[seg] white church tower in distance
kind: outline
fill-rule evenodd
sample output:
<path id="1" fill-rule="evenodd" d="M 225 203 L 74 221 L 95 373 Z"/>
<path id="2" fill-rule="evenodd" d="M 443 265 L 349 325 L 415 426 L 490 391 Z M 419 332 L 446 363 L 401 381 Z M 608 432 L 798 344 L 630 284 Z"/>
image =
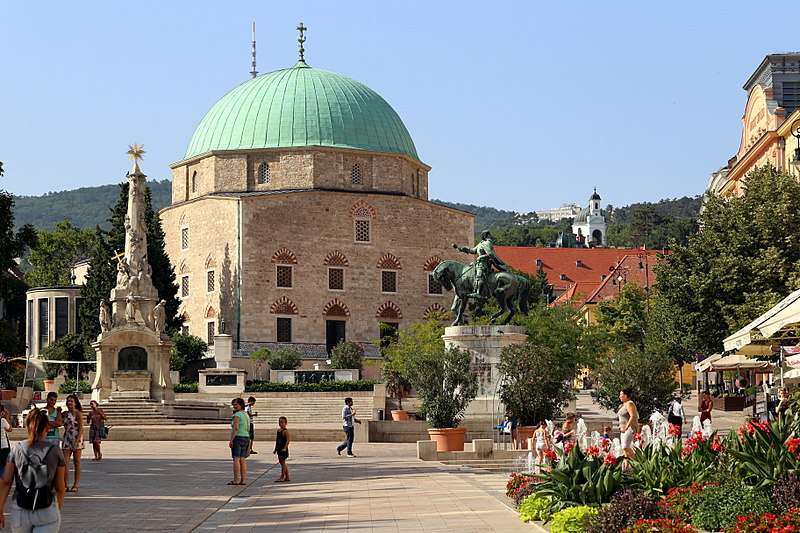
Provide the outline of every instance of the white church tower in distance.
<path id="1" fill-rule="evenodd" d="M 579 214 L 575 217 L 572 228 L 579 246 L 593 247 L 606 245 L 606 237 L 607 223 L 600 207 L 601 198 L 595 188 L 593 193 L 589 199 L 588 206 L 582 209 Z"/>

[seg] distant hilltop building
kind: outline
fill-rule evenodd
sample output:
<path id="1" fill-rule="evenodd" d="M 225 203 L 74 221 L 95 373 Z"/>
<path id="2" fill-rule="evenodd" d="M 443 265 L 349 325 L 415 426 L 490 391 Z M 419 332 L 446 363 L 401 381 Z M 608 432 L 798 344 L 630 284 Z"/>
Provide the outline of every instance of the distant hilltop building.
<path id="1" fill-rule="evenodd" d="M 573 218 L 582 210 L 577 204 L 562 204 L 560 207 L 556 208 L 534 211 L 539 220 L 546 220 L 552 222 L 557 222 L 564 219 Z"/>
<path id="2" fill-rule="evenodd" d="M 755 167 L 770 164 L 779 170 L 800 179 L 800 52 L 768 54 L 742 87 L 749 94 L 742 119 L 742 132 L 740 145 L 735 155 L 720 169 L 711 174 L 707 187 L 707 192 L 727 196 L 741 196 L 744 191 L 744 177 Z"/>
<path id="3" fill-rule="evenodd" d="M 601 198 L 596 189 L 590 197 L 587 205 L 575 216 L 572 227 L 573 234 L 578 247 L 589 247 L 606 246 L 606 241 L 607 223 L 603 212 L 600 207 Z"/>

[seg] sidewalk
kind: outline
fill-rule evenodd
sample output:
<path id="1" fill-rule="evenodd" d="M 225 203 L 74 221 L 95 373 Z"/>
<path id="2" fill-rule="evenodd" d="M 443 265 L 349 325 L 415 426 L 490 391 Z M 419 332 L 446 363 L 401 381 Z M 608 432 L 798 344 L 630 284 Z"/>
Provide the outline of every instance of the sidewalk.
<path id="1" fill-rule="evenodd" d="M 61 531 L 115 532 L 120 531 L 273 531 L 282 533 L 331 531 L 348 532 L 383 531 L 446 532 L 491 532 L 542 531 L 535 526 L 523 524 L 501 498 L 505 483 L 504 477 L 458 471 L 416 461 L 414 444 L 356 444 L 357 459 L 336 456 L 334 443 L 293 443 L 290 447 L 291 483 L 272 483 L 278 475 L 270 447 L 263 442 L 259 454 L 248 459 L 250 486 L 238 487 L 224 485 L 231 477 L 231 463 L 225 442 L 108 442 L 103 445 L 105 459 L 99 463 L 91 461 L 91 449 L 86 449 L 80 493 L 67 493 Z"/>

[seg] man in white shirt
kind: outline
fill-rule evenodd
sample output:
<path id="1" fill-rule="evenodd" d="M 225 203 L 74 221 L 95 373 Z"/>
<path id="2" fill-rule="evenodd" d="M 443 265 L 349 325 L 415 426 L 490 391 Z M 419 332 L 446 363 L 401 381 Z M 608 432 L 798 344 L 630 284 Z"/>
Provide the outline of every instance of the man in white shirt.
<path id="1" fill-rule="evenodd" d="M 361 425 L 361 421 L 355 417 L 355 411 L 353 408 L 353 399 L 348 397 L 344 399 L 345 404 L 342 411 L 342 416 L 343 430 L 345 434 L 345 439 L 337 448 L 337 454 L 340 455 L 343 450 L 347 447 L 347 457 L 355 457 L 352 449 L 354 438 L 354 422 Z"/>

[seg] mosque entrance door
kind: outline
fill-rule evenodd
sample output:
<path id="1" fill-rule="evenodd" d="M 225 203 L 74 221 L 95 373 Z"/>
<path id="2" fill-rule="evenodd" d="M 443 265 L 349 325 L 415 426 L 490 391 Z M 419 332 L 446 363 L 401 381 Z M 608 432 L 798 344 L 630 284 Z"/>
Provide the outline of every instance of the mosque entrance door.
<path id="1" fill-rule="evenodd" d="M 346 340 L 346 321 L 340 320 L 326 320 L 326 348 L 328 353 L 340 342 Z"/>

